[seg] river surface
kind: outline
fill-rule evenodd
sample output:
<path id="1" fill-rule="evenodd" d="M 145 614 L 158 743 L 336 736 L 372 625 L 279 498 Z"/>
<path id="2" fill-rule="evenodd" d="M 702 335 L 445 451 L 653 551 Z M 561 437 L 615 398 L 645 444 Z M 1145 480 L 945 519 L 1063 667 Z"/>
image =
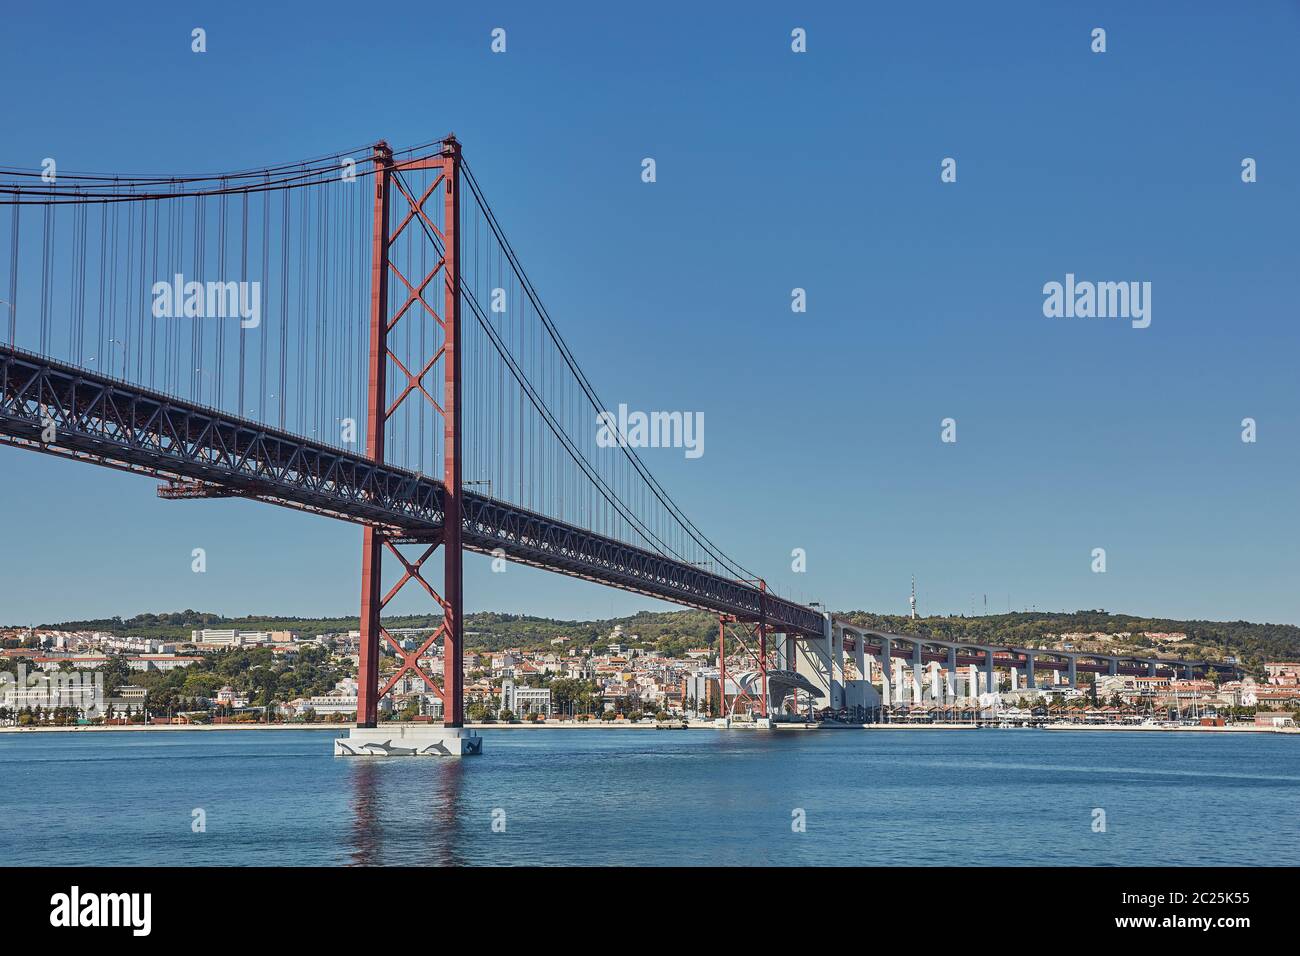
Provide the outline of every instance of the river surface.
<path id="1" fill-rule="evenodd" d="M 131 732 L 0 734 L 0 865 L 562 865 L 839 865 L 843 864 L 1300 865 L 1300 740 L 1298 736 L 988 730 L 943 732 L 922 730 L 782 732 L 527 729 L 487 731 L 481 758 L 335 758 L 330 731 Z"/>

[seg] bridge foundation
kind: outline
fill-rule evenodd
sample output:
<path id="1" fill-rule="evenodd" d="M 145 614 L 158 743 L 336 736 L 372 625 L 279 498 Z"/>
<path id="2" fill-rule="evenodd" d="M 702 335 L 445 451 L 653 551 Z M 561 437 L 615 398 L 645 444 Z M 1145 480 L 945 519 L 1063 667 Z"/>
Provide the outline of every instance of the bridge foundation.
<path id="1" fill-rule="evenodd" d="M 458 757 L 481 754 L 482 738 L 474 731 L 461 727 L 452 728 L 429 725 L 390 724 L 386 726 L 353 728 L 347 737 L 334 739 L 334 756 L 386 757 L 393 756 L 428 756 Z"/>

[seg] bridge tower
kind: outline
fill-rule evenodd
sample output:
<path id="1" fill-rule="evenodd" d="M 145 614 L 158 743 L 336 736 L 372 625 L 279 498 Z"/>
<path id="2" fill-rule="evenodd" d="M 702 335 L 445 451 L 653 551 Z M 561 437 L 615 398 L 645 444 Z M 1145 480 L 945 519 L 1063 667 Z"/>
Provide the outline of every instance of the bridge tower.
<path id="1" fill-rule="evenodd" d="M 463 563 L 461 508 L 462 478 L 462 377 L 459 232 L 461 148 L 454 136 L 448 136 L 438 154 L 395 162 L 390 148 L 383 141 L 374 147 L 374 222 L 372 248 L 369 367 L 366 456 L 377 464 L 385 463 L 385 426 L 405 403 L 426 400 L 443 422 L 443 518 L 441 534 L 433 540 L 407 538 L 381 526 L 364 527 L 361 584 L 361 639 L 357 722 L 360 730 L 377 727 L 379 701 L 408 671 L 417 674 L 443 701 L 444 733 L 432 742 L 433 752 L 478 753 L 482 739 L 463 730 Z M 410 582 L 417 582 L 442 609 L 443 622 L 416 650 L 408 652 L 381 624 L 382 609 Z M 441 345 L 429 356 L 421 356 L 408 368 L 388 346 L 390 334 L 400 321 L 425 310 L 442 330 Z M 407 229 L 424 232 L 439 254 L 428 274 L 408 279 L 398 267 L 392 245 Z M 444 663 L 441 688 L 423 669 L 418 661 L 441 637 Z M 400 665 L 381 688 L 379 681 L 380 639 L 386 640 L 399 655 Z M 423 569 L 441 546 L 443 553 L 442 594 L 427 581 Z M 381 576 L 385 551 L 400 563 L 403 572 L 395 585 L 385 592 Z M 443 365 L 441 405 L 428 392 L 423 382 L 440 359 Z M 425 169 L 432 182 L 418 198 L 401 174 Z M 388 381 L 390 363 L 408 379 L 391 402 Z M 398 309 L 389 309 L 390 278 L 395 275 L 402 284 L 403 302 Z M 444 205 L 440 229 L 426 212 L 426 203 L 440 196 Z M 431 284 L 436 291 L 440 277 L 443 292 L 440 312 L 426 300 L 425 291 Z M 400 550 L 398 544 L 428 545 L 414 561 Z M 399 225 L 392 229 L 392 213 L 405 207 Z M 421 753 L 426 741 L 408 741 Z"/>

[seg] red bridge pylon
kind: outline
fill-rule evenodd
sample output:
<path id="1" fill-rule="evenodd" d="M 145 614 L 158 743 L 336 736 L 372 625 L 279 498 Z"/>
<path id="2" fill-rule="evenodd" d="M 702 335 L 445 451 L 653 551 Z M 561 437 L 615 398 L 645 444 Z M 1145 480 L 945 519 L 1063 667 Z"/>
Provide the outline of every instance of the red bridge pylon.
<path id="1" fill-rule="evenodd" d="M 463 723 L 463 651 L 461 505 L 461 429 L 462 397 L 459 275 L 460 244 L 458 236 L 461 150 L 454 136 L 448 136 L 439 155 L 396 162 L 386 142 L 375 146 L 375 188 L 366 456 L 379 464 L 385 461 L 384 439 L 387 421 L 407 402 L 425 400 L 443 420 L 444 519 L 441 536 L 413 561 L 398 551 L 399 543 L 412 541 L 370 524 L 364 530 L 361 599 L 361 639 L 357 725 L 375 727 L 379 700 L 407 673 L 413 671 L 442 699 L 445 727 L 460 727 Z M 415 652 L 408 652 L 381 624 L 381 610 L 411 581 L 418 582 L 442 610 L 443 623 Z M 441 344 L 431 356 L 406 363 L 388 347 L 390 334 L 398 324 L 424 311 L 442 330 Z M 402 273 L 389 251 L 406 230 L 423 230 L 442 250 L 431 270 L 415 282 Z M 440 637 L 443 642 L 444 665 L 441 688 L 417 663 Z M 398 652 L 402 663 L 381 689 L 379 685 L 379 643 L 381 636 Z M 424 578 L 422 569 L 441 545 L 445 565 L 441 594 Z M 383 555 L 386 550 L 404 566 L 401 579 L 385 593 L 382 584 Z M 413 195 L 401 173 L 428 170 L 434 178 L 420 196 Z M 440 360 L 444 368 L 441 404 L 426 388 L 425 378 Z M 389 402 L 387 377 L 390 362 L 406 379 L 395 399 Z M 397 277 L 405 301 L 389 316 L 389 275 Z M 441 276 L 444 294 L 441 312 L 428 302 L 424 292 Z M 441 229 L 427 214 L 425 206 L 441 192 L 444 206 Z M 390 234 L 390 207 L 400 203 L 406 208 L 399 224 Z"/>

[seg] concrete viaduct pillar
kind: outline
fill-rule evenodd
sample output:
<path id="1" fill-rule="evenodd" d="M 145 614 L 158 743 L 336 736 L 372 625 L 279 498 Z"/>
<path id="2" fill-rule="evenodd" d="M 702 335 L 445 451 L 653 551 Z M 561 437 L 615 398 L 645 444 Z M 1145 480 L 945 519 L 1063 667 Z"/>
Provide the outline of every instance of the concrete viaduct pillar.
<path id="1" fill-rule="evenodd" d="M 831 707 L 837 709 L 849 707 L 849 683 L 844 674 L 844 628 L 837 627 L 831 641 Z"/>
<path id="2" fill-rule="evenodd" d="M 881 647 L 879 662 L 881 670 L 882 684 L 882 705 L 889 708 L 892 704 L 891 683 L 891 672 L 892 649 L 890 640 L 882 636 L 880 639 Z"/>
<path id="3" fill-rule="evenodd" d="M 990 648 L 985 650 L 985 666 L 986 688 L 986 693 L 997 693 L 997 686 L 995 680 L 994 655 L 994 649 Z"/>
<path id="4" fill-rule="evenodd" d="M 855 669 L 858 675 L 856 685 L 857 691 L 854 696 L 853 705 L 857 710 L 857 715 L 866 720 L 866 711 L 868 695 L 869 675 L 867 671 L 865 648 L 866 635 L 862 632 L 854 632 L 854 657 Z"/>
<path id="5" fill-rule="evenodd" d="M 1027 689 L 1032 690 L 1037 689 L 1035 674 L 1035 658 L 1034 653 L 1026 652 L 1026 679 Z"/>
<path id="6" fill-rule="evenodd" d="M 957 671 L 957 655 L 955 646 L 948 648 L 946 686 L 946 696 L 949 701 L 955 701 L 957 698 L 957 684 L 958 680 Z"/>
<path id="7" fill-rule="evenodd" d="M 922 698 L 922 691 L 924 679 L 922 655 L 922 642 L 918 640 L 913 642 L 912 671 L 912 702 L 919 704 Z"/>

